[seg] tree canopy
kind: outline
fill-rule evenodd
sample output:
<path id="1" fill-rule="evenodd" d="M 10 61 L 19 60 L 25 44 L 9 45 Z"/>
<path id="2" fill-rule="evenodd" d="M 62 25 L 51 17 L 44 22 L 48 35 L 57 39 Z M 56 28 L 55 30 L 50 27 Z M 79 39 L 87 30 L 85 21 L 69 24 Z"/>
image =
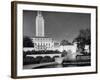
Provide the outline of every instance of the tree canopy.
<path id="1" fill-rule="evenodd" d="M 66 45 L 71 45 L 71 43 L 67 40 L 62 40 L 60 44 L 61 45 L 65 46 Z"/>
<path id="2" fill-rule="evenodd" d="M 74 41 L 78 42 L 78 48 L 84 49 L 85 45 L 89 45 L 90 47 L 91 41 L 91 36 L 90 29 L 86 28 L 88 29 L 82 29 L 79 31 L 79 35 L 74 39 Z"/>
<path id="3" fill-rule="evenodd" d="M 27 36 L 26 35 L 23 39 L 23 47 L 34 47 L 34 44 L 33 44 L 31 39 Z"/>

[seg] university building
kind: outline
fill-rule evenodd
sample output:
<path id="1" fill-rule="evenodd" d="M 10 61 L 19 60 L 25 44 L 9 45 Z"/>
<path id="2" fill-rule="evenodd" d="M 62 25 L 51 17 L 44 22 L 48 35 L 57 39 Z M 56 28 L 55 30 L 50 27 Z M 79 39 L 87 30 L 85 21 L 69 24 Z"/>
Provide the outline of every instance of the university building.
<path id="1" fill-rule="evenodd" d="M 54 42 L 52 38 L 44 37 L 35 37 L 34 39 L 33 37 L 34 49 L 37 50 L 52 50 L 54 46 Z"/>
<path id="2" fill-rule="evenodd" d="M 36 35 L 33 39 L 32 37 L 32 40 L 34 44 L 34 49 L 37 50 L 52 50 L 54 47 L 54 43 L 53 39 L 45 36 L 45 32 L 44 23 L 44 19 L 42 15 L 42 12 L 40 11 L 37 12 L 36 21 Z"/>
<path id="3" fill-rule="evenodd" d="M 35 35 L 36 33 L 35 37 L 32 38 L 32 42 L 34 43 L 34 48 L 30 49 L 31 50 L 37 50 L 35 51 L 44 50 L 57 50 L 61 52 L 63 52 L 63 50 L 67 50 L 66 51 L 70 50 L 75 53 L 77 49 L 77 44 L 75 43 L 71 44 L 73 45 L 68 45 L 64 46 L 60 45 L 60 42 L 58 42 L 53 39 L 49 37 L 46 37 L 45 34 L 45 30 L 44 19 L 41 11 L 37 11 L 36 20 L 35 19 L 36 23 L 36 31 Z"/>

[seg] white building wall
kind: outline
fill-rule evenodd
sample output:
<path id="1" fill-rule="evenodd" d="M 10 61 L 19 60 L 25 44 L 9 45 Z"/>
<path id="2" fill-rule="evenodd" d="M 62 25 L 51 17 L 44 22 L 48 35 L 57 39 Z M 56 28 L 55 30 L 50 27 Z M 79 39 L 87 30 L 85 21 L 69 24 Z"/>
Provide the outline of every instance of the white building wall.
<path id="1" fill-rule="evenodd" d="M 85 49 L 84 47 L 85 51 L 85 52 L 89 53 L 90 52 L 89 47 L 89 45 L 85 45 Z"/>
<path id="2" fill-rule="evenodd" d="M 40 37 L 42 38 L 33 38 L 32 41 L 33 41 L 35 50 L 52 50 L 53 46 L 54 48 L 54 43 L 52 39 L 53 38 L 46 38 L 42 37 L 44 38 Z"/>
<path id="3" fill-rule="evenodd" d="M 76 53 L 77 49 L 77 45 L 75 44 L 71 45 L 67 45 L 63 46 L 62 45 L 58 47 L 54 48 L 54 50 L 59 50 L 57 51 L 63 52 L 63 50 L 67 51 L 71 50 L 73 52 L 71 53 Z"/>

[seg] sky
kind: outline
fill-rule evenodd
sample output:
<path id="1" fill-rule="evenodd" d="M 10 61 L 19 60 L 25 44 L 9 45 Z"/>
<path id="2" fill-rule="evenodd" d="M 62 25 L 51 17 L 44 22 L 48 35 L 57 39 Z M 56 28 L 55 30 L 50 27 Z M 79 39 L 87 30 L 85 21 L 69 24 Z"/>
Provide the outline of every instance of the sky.
<path id="1" fill-rule="evenodd" d="M 42 14 L 44 19 L 45 35 L 46 37 L 50 37 L 57 41 L 68 40 L 70 42 L 71 42 L 78 36 L 80 29 L 83 29 L 90 28 L 91 24 L 90 26 L 91 23 L 90 22 L 91 15 L 86 13 L 77 13 L 61 12 L 56 12 L 46 11 L 42 11 Z M 35 35 L 36 31 L 35 33 L 36 28 L 35 28 L 36 26 L 35 21 L 37 13 L 37 11 L 33 11 L 25 10 L 23 12 L 23 30 L 24 36 L 29 36 L 30 38 L 35 37 Z"/>

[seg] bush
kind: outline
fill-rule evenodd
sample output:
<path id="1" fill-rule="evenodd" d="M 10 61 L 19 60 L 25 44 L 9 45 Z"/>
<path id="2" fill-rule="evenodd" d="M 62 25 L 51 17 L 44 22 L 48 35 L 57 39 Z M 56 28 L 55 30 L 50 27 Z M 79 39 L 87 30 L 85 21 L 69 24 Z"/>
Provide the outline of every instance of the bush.
<path id="1" fill-rule="evenodd" d="M 27 51 L 24 53 L 32 55 L 30 54 L 32 54 L 36 55 L 34 54 L 53 54 L 58 53 L 59 55 L 60 52 L 56 50 L 56 51 L 49 50 L 47 51 L 43 51 L 45 50 L 37 51 L 33 50 L 31 51 Z"/>
<path id="2" fill-rule="evenodd" d="M 43 58 L 42 56 L 37 56 L 35 59 L 34 63 L 38 64 L 39 63 L 40 63 Z"/>
<path id="3" fill-rule="evenodd" d="M 41 61 L 40 63 L 52 62 L 53 61 L 52 58 L 48 57 L 50 56 L 45 56 Z"/>
<path id="4" fill-rule="evenodd" d="M 34 44 L 33 44 L 31 39 L 27 36 L 24 36 L 23 41 L 23 47 L 34 47 Z"/>
<path id="5" fill-rule="evenodd" d="M 91 61 L 90 56 L 86 55 L 78 55 L 76 58 L 77 61 L 90 61 L 90 59 Z"/>
<path id="6" fill-rule="evenodd" d="M 32 57 L 24 57 L 23 60 L 23 65 L 32 64 L 33 64 L 35 59 Z"/>

